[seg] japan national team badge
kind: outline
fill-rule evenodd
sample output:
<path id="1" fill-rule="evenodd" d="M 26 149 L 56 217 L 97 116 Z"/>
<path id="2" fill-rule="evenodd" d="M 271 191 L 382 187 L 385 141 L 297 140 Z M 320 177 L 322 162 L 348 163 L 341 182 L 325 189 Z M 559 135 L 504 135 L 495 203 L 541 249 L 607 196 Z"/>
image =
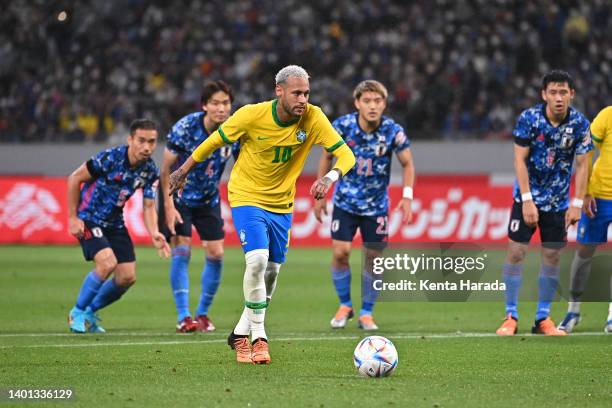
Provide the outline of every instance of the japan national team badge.
<path id="1" fill-rule="evenodd" d="M 385 136 L 379 134 L 378 138 L 378 142 L 375 148 L 376 156 L 380 157 L 385 155 L 387 151 L 387 144 Z"/>
<path id="2" fill-rule="evenodd" d="M 231 155 L 232 151 L 231 147 L 226 145 L 227 146 L 223 146 L 220 150 L 220 154 L 221 158 L 226 159 L 228 159 Z"/>
<path id="3" fill-rule="evenodd" d="M 299 129 L 296 134 L 297 141 L 301 143 L 303 143 L 305 140 L 307 136 L 307 134 L 303 129 Z"/>
<path id="4" fill-rule="evenodd" d="M 572 146 L 573 142 L 573 129 L 571 128 L 566 128 L 561 140 L 561 147 L 565 149 L 569 148 Z"/>

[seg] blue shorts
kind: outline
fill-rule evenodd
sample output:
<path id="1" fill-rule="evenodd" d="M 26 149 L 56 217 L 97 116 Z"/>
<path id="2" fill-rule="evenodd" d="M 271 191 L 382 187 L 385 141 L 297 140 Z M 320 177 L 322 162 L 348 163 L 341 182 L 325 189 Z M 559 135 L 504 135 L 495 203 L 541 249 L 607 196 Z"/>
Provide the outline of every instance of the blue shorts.
<path id="1" fill-rule="evenodd" d="M 346 211 L 338 207 L 334 206 L 332 214 L 331 231 L 331 237 L 335 240 L 348 242 L 352 242 L 358 227 L 361 233 L 364 247 L 374 249 L 385 249 L 388 238 L 388 218 L 386 215 L 372 216 L 363 216 L 354 214 Z"/>
<path id="2" fill-rule="evenodd" d="M 103 228 L 94 223 L 85 220 L 84 236 L 79 241 L 81 245 L 85 259 L 88 261 L 92 261 L 97 253 L 101 250 L 107 248 L 111 248 L 116 258 L 118 263 L 135 262 L 135 257 L 134 246 L 126 228 Z"/>
<path id="3" fill-rule="evenodd" d="M 232 212 L 233 222 L 243 249 L 245 253 L 257 249 L 269 249 L 269 261 L 284 264 L 288 248 L 292 218 L 292 213 L 274 213 L 255 206 L 241 206 L 230 209 Z"/>
<path id="4" fill-rule="evenodd" d="M 585 214 L 583 213 L 578 224 L 578 228 L 577 241 L 582 244 L 599 244 L 607 242 L 608 225 L 612 222 L 612 200 L 596 199 L 597 211 L 594 218 L 590 218 Z"/>
<path id="5" fill-rule="evenodd" d="M 183 220 L 182 224 L 177 222 L 175 225 L 176 236 L 192 237 L 192 226 L 194 226 L 201 240 L 208 241 L 220 240 L 224 239 L 224 222 L 221 213 L 221 208 L 220 203 L 213 207 L 206 206 L 196 207 L 189 207 L 182 201 L 174 200 L 175 207 L 180 214 Z M 165 209 L 163 205 L 158 205 L 158 225 L 161 232 L 165 235 L 167 240 L 170 241 L 171 235 L 166 225 L 165 216 Z"/>

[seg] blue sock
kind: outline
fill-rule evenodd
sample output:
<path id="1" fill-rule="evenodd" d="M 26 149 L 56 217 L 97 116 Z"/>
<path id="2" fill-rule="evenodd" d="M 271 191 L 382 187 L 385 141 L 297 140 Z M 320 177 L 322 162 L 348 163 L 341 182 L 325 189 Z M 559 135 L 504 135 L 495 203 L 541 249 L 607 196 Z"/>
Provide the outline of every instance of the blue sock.
<path id="1" fill-rule="evenodd" d="M 350 268 L 337 269 L 332 266 L 332 279 L 341 305 L 352 307 L 352 303 L 350 294 L 351 278 L 351 272 Z"/>
<path id="2" fill-rule="evenodd" d="M 505 295 L 506 311 L 506 315 L 509 314 L 518 321 L 518 310 L 517 308 L 522 277 L 523 265 L 521 264 L 511 264 L 505 263 L 503 266 L 503 277 L 506 287 Z"/>
<path id="3" fill-rule="evenodd" d="M 128 288 L 122 287 L 116 284 L 115 279 L 108 279 L 102 286 L 100 290 L 89 306 L 93 312 L 95 312 L 111 304 L 121 298 Z"/>
<path id="4" fill-rule="evenodd" d="M 199 304 L 196 313 L 197 316 L 208 315 L 208 309 L 212 302 L 220 283 L 223 263 L 223 259 L 216 259 L 206 258 L 204 269 L 201 276 L 201 288 L 202 290 Z"/>
<path id="5" fill-rule="evenodd" d="M 89 306 L 92 301 L 96 296 L 101 287 L 104 282 L 94 271 L 90 271 L 86 276 L 84 280 L 77 298 L 76 304 L 75 306 L 79 309 L 83 311 Z"/>
<path id="6" fill-rule="evenodd" d="M 172 249 L 172 256 L 170 272 L 170 280 L 176 307 L 179 322 L 185 318 L 191 316 L 189 309 L 189 279 L 188 266 L 189 264 L 191 251 L 189 246 L 178 246 Z"/>
<path id="7" fill-rule="evenodd" d="M 373 281 L 373 276 L 372 272 L 363 271 L 362 276 L 362 304 L 359 316 L 367 315 L 371 315 L 375 303 L 378 295 L 378 292 L 372 287 Z"/>
<path id="8" fill-rule="evenodd" d="M 538 290 L 538 302 L 536 316 L 536 321 L 549 317 L 551 304 L 555 296 L 559 283 L 559 266 L 551 266 L 543 264 L 541 267 L 538 281 L 539 285 Z"/>

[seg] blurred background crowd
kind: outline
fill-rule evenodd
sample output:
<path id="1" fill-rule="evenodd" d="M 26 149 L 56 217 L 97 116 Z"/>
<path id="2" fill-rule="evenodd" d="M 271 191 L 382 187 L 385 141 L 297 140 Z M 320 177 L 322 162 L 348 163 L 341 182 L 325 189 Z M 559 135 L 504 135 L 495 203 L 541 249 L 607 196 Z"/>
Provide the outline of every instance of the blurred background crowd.
<path id="1" fill-rule="evenodd" d="M 352 89 L 361 79 L 374 78 L 386 84 L 390 92 L 388 114 L 405 126 L 411 138 L 450 139 L 509 139 L 518 112 L 538 101 L 541 75 L 552 68 L 563 68 L 575 76 L 577 91 L 574 105 L 592 119 L 599 109 L 612 103 L 612 3 L 608 0 L 572 1 L 466 0 L 372 1 L 334 0 L 299 1 L 245 0 L 197 1 L 93 0 L 71 1 L 51 0 L 4 0 L 0 17 L 0 141 L 17 142 L 50 141 L 122 141 L 133 118 L 147 115 L 158 122 L 163 133 L 184 114 L 199 109 L 200 88 L 207 79 L 224 79 L 235 89 L 235 107 L 273 97 L 274 73 L 285 64 L 300 64 L 311 73 L 311 102 L 321 106 L 331 119 L 352 110 Z"/>

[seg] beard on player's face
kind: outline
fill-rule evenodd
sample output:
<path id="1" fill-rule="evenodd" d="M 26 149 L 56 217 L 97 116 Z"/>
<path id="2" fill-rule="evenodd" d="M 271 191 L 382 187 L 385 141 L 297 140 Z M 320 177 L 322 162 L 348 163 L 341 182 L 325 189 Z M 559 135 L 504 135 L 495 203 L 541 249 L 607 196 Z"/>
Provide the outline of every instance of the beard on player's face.
<path id="1" fill-rule="evenodd" d="M 282 97 L 281 100 L 281 105 L 284 111 L 288 114 L 295 117 L 303 115 L 305 111 L 305 104 L 300 104 L 299 102 L 295 102 L 292 104 L 288 101 L 286 97 Z"/>

